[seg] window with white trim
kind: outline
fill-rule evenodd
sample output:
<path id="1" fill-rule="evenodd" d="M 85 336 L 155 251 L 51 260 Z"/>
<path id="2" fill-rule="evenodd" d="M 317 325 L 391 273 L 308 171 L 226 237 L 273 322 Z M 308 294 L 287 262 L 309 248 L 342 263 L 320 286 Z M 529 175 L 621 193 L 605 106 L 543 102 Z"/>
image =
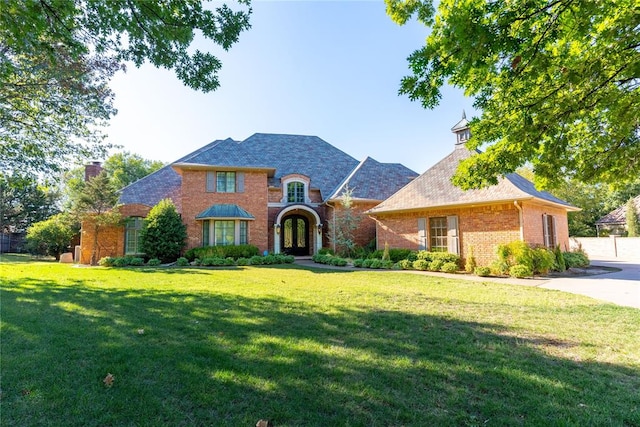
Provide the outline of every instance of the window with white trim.
<path id="1" fill-rule="evenodd" d="M 244 192 L 244 172 L 226 171 L 207 171 L 206 176 L 206 192 L 231 193 L 239 193 Z"/>
<path id="2" fill-rule="evenodd" d="M 141 217 L 131 217 L 126 220 L 125 226 L 125 255 L 141 254 L 140 235 L 144 223 L 144 219 Z"/>
<path id="3" fill-rule="evenodd" d="M 305 203 L 305 183 L 298 181 L 294 181 L 287 184 L 287 203 Z"/>
<path id="4" fill-rule="evenodd" d="M 447 217 L 433 217 L 429 219 L 429 229 L 430 247 L 430 251 L 435 252 L 447 252 L 448 248 L 447 241 Z"/>
<path id="5" fill-rule="evenodd" d="M 225 219 L 223 220 L 202 220 L 202 246 L 224 246 L 231 245 L 248 244 L 248 238 L 249 234 L 248 229 L 248 221 L 244 220 Z"/>

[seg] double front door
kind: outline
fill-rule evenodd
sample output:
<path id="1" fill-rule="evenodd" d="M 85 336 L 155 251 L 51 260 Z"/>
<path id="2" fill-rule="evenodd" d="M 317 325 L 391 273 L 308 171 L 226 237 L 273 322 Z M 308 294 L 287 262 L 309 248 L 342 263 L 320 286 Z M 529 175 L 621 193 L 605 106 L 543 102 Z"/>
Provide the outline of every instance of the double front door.
<path id="1" fill-rule="evenodd" d="M 283 221 L 282 227 L 283 231 L 281 235 L 281 246 L 284 253 L 297 256 L 309 255 L 309 224 L 308 219 L 300 215 L 291 215 L 286 217 Z"/>

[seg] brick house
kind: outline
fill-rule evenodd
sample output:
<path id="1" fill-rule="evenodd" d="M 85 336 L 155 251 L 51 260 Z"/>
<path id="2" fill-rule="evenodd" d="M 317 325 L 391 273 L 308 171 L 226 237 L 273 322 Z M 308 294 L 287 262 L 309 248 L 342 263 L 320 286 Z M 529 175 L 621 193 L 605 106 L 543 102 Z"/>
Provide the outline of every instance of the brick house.
<path id="1" fill-rule="evenodd" d="M 416 177 L 417 173 L 400 164 L 380 163 L 368 157 L 360 162 L 316 136 L 268 134 L 255 134 L 242 142 L 230 139 L 214 141 L 121 190 L 120 211 L 126 220 L 124 226 L 100 231 L 98 259 L 105 256 L 120 256 L 140 253 L 139 234 L 144 219 L 152 207 L 162 199 L 169 198 L 174 202 L 187 229 L 186 248 L 214 245 L 251 244 L 264 251 L 297 255 L 312 255 L 324 246 L 330 247 L 329 233 L 335 211 L 346 188 L 351 188 L 355 212 L 361 213 L 374 207 Z M 364 215 L 356 236 L 358 244 L 365 245 L 375 238 L 375 221 Z M 87 225 L 82 228 L 80 263 L 88 263 L 91 255 L 92 228 Z"/>
<path id="2" fill-rule="evenodd" d="M 457 138 L 453 152 L 387 199 L 367 212 L 376 222 L 377 244 L 380 249 L 386 243 L 393 248 L 405 248 L 416 250 L 446 251 L 458 254 L 464 259 L 472 249 L 478 265 L 489 265 L 495 258 L 497 245 L 519 240 L 535 245 L 542 245 L 552 248 L 558 245 L 564 249 L 569 250 L 567 213 L 578 209 L 546 192 L 536 190 L 534 184 L 517 174 L 512 173 L 499 180 L 498 184 L 488 188 L 464 191 L 452 184 L 451 179 L 460 161 L 475 154 L 463 145 L 471 135 L 465 115 L 452 129 Z"/>

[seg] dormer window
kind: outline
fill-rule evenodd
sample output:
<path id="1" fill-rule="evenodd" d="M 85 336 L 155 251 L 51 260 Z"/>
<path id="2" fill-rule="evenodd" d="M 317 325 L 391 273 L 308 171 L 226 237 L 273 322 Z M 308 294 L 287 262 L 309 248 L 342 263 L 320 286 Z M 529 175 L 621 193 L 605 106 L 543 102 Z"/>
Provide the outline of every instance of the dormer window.
<path id="1" fill-rule="evenodd" d="M 287 183 L 287 203 L 305 203 L 305 185 L 303 182 L 296 181 Z"/>

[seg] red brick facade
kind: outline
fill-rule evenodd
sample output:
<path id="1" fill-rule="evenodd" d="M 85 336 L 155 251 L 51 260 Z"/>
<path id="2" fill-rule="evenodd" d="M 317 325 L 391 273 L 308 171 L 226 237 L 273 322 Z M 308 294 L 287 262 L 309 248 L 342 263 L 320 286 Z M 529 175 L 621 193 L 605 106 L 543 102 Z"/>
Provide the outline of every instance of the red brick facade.
<path id="1" fill-rule="evenodd" d="M 521 239 L 533 245 L 544 245 L 542 214 L 552 215 L 555 219 L 557 243 L 563 248 L 568 248 L 568 234 L 567 215 L 564 209 L 549 207 L 525 201 L 522 205 L 522 233 L 520 222 L 520 212 L 513 203 L 508 203 L 471 207 L 463 207 L 444 209 L 428 209 L 403 213 L 378 214 L 376 218 L 377 242 L 378 248 L 382 249 L 387 242 L 390 248 L 403 248 L 418 250 L 420 246 L 418 219 L 425 218 L 427 227 L 427 244 L 429 244 L 429 218 L 438 217 L 457 216 L 460 254 L 464 261 L 473 246 L 473 253 L 478 265 L 489 265 L 496 257 L 496 250 L 498 245 Z"/>

